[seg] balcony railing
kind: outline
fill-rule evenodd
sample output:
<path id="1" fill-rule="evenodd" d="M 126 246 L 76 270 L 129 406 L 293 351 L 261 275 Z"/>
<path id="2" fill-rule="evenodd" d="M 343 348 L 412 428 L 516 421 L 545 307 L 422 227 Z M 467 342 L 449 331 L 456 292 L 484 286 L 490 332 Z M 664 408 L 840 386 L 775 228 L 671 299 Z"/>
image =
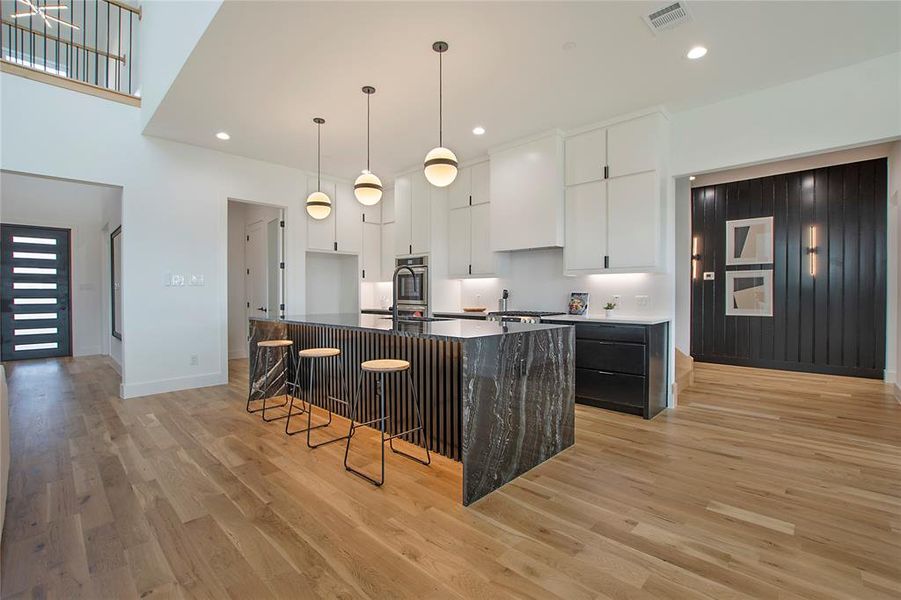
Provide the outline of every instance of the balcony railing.
<path id="1" fill-rule="evenodd" d="M 138 46 L 138 37 L 141 9 L 119 0 L 0 0 L 0 59 L 4 63 L 51 76 L 79 82 L 90 87 L 132 97 L 140 97 L 139 75 L 134 54 Z"/>

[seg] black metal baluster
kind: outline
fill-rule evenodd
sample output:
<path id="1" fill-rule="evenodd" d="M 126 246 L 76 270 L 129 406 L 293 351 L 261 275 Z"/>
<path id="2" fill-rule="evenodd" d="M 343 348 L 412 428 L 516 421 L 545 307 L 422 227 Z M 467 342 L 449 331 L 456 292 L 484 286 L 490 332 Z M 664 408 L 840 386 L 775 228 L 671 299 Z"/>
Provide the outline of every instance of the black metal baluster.
<path id="1" fill-rule="evenodd" d="M 43 50 L 44 70 L 46 73 L 47 69 L 47 25 L 46 20 L 42 19 L 43 23 Z M 46 8 L 46 0 L 44 0 L 44 5 Z M 40 0 L 37 1 L 40 2 Z"/>
<path id="2" fill-rule="evenodd" d="M 96 52 L 99 44 L 99 2 L 95 1 L 95 21 L 94 25 L 95 33 L 95 42 L 94 46 L 95 62 L 94 60 L 95 66 L 94 80 L 95 85 L 99 85 L 99 54 Z"/>
<path id="3" fill-rule="evenodd" d="M 132 25 L 133 13 L 129 12 L 129 42 L 128 65 L 128 92 L 130 96 L 132 93 L 132 67 L 134 59 L 133 57 L 132 44 L 133 29 Z"/>
<path id="4" fill-rule="evenodd" d="M 117 44 L 116 76 L 116 91 L 121 91 L 120 81 L 121 79 L 121 70 L 122 66 L 121 59 L 121 43 L 122 21 L 121 19 L 122 15 L 122 8 L 117 6 L 118 10 Z"/>
<path id="5" fill-rule="evenodd" d="M 107 12 L 106 19 L 107 17 L 106 28 L 106 54 L 105 61 L 106 67 L 105 71 L 106 79 L 106 88 L 109 89 L 110 87 L 109 77 L 110 63 L 109 55 L 110 45 L 110 6 L 107 2 Z"/>

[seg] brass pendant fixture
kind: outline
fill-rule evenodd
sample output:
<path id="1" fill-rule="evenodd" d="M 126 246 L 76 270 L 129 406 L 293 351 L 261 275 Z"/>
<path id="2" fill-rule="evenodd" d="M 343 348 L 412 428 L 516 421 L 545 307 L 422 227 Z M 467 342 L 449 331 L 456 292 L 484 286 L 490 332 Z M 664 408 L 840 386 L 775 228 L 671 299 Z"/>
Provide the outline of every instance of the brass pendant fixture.
<path id="1" fill-rule="evenodd" d="M 367 157 L 366 168 L 356 180 L 354 186 L 354 192 L 355 196 L 360 203 L 365 206 L 372 206 L 376 204 L 381 200 L 383 193 L 383 188 L 380 179 L 371 171 L 370 164 L 370 101 L 371 95 L 375 93 L 375 88 L 371 86 L 364 86 L 361 91 L 366 94 L 367 110 L 366 137 L 367 147 L 366 151 Z"/>
<path id="2" fill-rule="evenodd" d="M 316 117 L 312 121 L 317 124 L 317 191 L 310 193 L 306 200 L 306 209 L 308 213 L 313 219 L 320 220 L 327 218 L 331 212 L 331 200 L 328 195 L 321 191 L 321 125 L 325 123 L 324 118 Z"/>
<path id="3" fill-rule="evenodd" d="M 448 44 L 443 41 L 438 41 L 433 44 L 433 50 L 439 55 L 439 145 L 427 154 L 424 161 L 424 173 L 427 180 L 436 187 L 446 187 L 454 181 L 457 175 L 458 165 L 457 158 L 451 150 L 443 146 L 443 69 L 442 56 L 448 49 Z"/>

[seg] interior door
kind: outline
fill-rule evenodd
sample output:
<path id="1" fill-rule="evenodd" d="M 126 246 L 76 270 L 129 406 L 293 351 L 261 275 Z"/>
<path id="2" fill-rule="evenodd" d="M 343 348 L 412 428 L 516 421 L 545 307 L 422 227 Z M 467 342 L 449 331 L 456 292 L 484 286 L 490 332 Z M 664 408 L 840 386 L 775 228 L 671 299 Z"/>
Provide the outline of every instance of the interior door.
<path id="1" fill-rule="evenodd" d="M 0 278 L 0 338 L 0 353 L 4 361 L 24 359 L 71 356 L 70 230 L 5 224 L 0 226 L 2 274 Z"/>
<path id="2" fill-rule="evenodd" d="M 260 318 L 269 315 L 268 264 L 267 224 L 263 220 L 250 225 L 246 227 L 245 258 L 246 273 L 245 278 L 245 291 L 247 302 L 247 316 Z"/>

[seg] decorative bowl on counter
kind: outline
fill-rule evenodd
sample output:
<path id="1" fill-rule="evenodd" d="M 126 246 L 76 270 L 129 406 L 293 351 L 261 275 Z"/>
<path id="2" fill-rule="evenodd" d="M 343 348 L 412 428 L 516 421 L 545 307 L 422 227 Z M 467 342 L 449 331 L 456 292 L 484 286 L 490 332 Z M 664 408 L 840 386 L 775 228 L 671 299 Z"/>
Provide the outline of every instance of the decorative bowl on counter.
<path id="1" fill-rule="evenodd" d="M 484 312 L 488 309 L 485 307 L 463 307 L 463 311 L 467 313 L 477 313 Z"/>

